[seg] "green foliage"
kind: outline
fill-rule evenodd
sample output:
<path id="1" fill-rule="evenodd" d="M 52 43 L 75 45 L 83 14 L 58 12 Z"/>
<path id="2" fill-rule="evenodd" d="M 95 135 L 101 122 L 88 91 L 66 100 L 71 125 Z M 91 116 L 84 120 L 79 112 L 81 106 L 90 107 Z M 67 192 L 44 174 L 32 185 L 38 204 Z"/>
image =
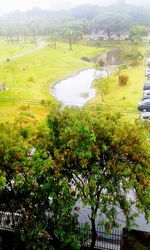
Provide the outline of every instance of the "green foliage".
<path id="1" fill-rule="evenodd" d="M 22 123 L 17 123 L 13 124 L 0 125 L 0 167 L 0 200 L 1 198 L 0 210 L 13 213 L 15 219 L 15 213 L 20 213 L 19 222 L 16 224 L 14 219 L 13 226 L 16 233 L 26 244 L 26 249 L 36 249 L 45 250 L 51 244 L 53 245 L 54 249 L 61 249 L 70 248 L 75 250 L 79 249 L 79 244 L 77 240 L 75 227 L 77 223 L 77 215 L 75 211 L 73 213 L 72 208 L 75 207 L 76 197 L 72 196 L 71 187 L 65 176 L 62 176 L 56 168 L 52 159 L 48 157 L 48 153 L 38 146 L 38 138 L 36 131 L 22 127 Z M 31 153 L 34 146 L 35 148 L 36 152 Z M 46 131 L 44 133 L 46 136 Z M 52 244 L 51 239 L 53 239 Z"/>
<path id="2" fill-rule="evenodd" d="M 108 223 L 112 226 L 117 225 L 117 211 L 116 207 L 119 206 L 125 216 L 127 224 L 129 228 L 134 221 L 136 215 L 131 214 L 131 207 L 134 203 L 147 216 L 149 203 L 147 199 L 148 187 L 149 169 L 147 168 L 149 165 L 149 151 L 144 134 L 140 125 L 132 126 L 134 125 L 121 124 L 116 116 L 105 116 L 101 115 L 92 117 L 83 111 L 76 111 L 65 109 L 67 110 L 56 112 L 55 110 L 53 115 L 51 114 L 48 119 L 48 123 L 51 141 L 49 138 L 48 148 L 52 149 L 51 153 L 57 165 L 58 169 L 68 176 L 69 179 L 73 181 L 75 187 L 76 187 L 75 191 L 82 201 L 84 206 L 91 206 L 91 220 L 97 217 L 98 209 L 100 210 L 99 215 L 105 214 L 107 219 L 104 223 Z M 135 191 L 137 199 L 129 202 L 127 196 L 128 193 L 131 189 Z M 57 150 L 52 148 L 52 145 L 56 145 Z M 100 215 L 100 222 L 103 219 Z M 103 192 L 105 189 L 105 195 Z"/>
<path id="3" fill-rule="evenodd" d="M 100 93 L 102 102 L 104 102 L 104 98 L 106 94 L 107 95 L 109 92 L 109 82 L 108 78 L 99 78 L 101 79 L 97 79 L 94 83 L 94 88 L 95 86 L 99 93 Z"/>
<path id="4" fill-rule="evenodd" d="M 117 218 L 118 213 L 122 212 L 126 220 L 127 227 L 134 225 L 137 214 L 131 211 L 133 205 L 146 216 L 148 221 L 149 215 L 149 182 L 150 150 L 149 143 L 146 139 L 146 134 L 142 124 L 131 124 L 121 123 L 119 115 L 106 115 L 99 113 L 92 116 L 87 111 L 68 108 L 63 109 L 53 108 L 48 117 L 47 123 L 31 129 L 30 124 L 22 121 L 11 124 L 0 125 L 0 164 L 1 168 L 0 185 L 0 197 L 1 201 L 0 206 L 1 211 L 9 211 L 15 215 L 16 212 L 21 214 L 19 224 L 14 224 L 16 232 L 26 243 L 27 249 L 43 249 L 52 244 L 55 250 L 68 249 L 75 250 L 79 249 L 82 240 L 77 237 L 78 231 L 77 227 L 78 212 L 77 201 L 80 200 L 84 206 L 88 206 L 91 210 L 89 214 L 92 230 L 94 232 L 96 219 L 109 231 L 112 227 L 120 226 Z M 136 198 L 128 199 L 128 193 L 132 190 Z M 92 244 L 95 244 L 95 235 L 92 233 Z M 83 238 L 87 238 L 82 233 Z"/>
<path id="5" fill-rule="evenodd" d="M 147 36 L 148 34 L 148 28 L 146 26 L 142 25 L 135 25 L 135 27 L 134 25 L 130 31 L 129 39 L 134 43 L 136 44 L 141 43 L 142 39 L 142 37 Z"/>
<path id="6" fill-rule="evenodd" d="M 110 37 L 112 33 L 117 33 L 127 31 L 129 30 L 132 24 L 132 19 L 129 15 L 125 14 L 121 14 L 112 12 L 108 12 L 97 16 L 93 19 L 93 26 L 95 31 L 97 32 L 100 30 L 104 30 L 108 35 Z"/>
<path id="7" fill-rule="evenodd" d="M 125 57 L 126 56 L 128 58 L 129 58 L 131 66 L 137 66 L 141 64 L 142 64 L 144 58 L 144 54 L 140 51 L 137 49 L 133 49 L 133 50 L 129 52 L 131 53 L 126 53 Z"/>

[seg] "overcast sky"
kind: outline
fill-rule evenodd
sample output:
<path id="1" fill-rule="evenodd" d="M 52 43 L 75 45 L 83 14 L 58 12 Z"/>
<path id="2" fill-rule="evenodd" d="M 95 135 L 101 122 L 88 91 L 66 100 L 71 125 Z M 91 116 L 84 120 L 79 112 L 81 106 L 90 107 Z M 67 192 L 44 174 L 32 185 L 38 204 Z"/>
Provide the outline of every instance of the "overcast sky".
<path id="1" fill-rule="evenodd" d="M 117 0 L 0 0 L 0 13 L 5 13 L 13 11 L 17 9 L 20 10 L 26 10 L 36 6 L 40 7 L 44 9 L 63 9 L 70 8 L 83 4 L 93 4 L 108 5 L 117 2 Z M 135 0 L 129 1 L 131 0 L 126 0 L 126 2 L 131 3 L 138 3 L 149 2 L 150 0 Z"/>
<path id="2" fill-rule="evenodd" d="M 102 5 L 116 2 L 116 0 L 0 0 L 0 11 L 1 13 L 13 11 L 17 9 L 22 10 L 26 10 L 36 6 L 40 7 L 44 9 L 58 9 L 71 8 L 81 4 L 93 4 L 98 3 Z"/>

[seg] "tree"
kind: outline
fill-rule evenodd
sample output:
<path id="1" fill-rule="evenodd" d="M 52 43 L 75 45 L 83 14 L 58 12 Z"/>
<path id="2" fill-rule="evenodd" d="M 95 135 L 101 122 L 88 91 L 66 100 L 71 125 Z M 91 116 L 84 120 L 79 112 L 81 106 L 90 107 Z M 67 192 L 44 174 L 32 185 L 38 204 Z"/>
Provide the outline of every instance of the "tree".
<path id="1" fill-rule="evenodd" d="M 66 36 L 68 37 L 69 49 L 72 50 L 72 30 L 71 29 L 67 29 L 65 32 Z"/>
<path id="2" fill-rule="evenodd" d="M 72 32 L 72 39 L 75 41 L 79 39 L 83 39 L 83 35 L 86 34 L 88 34 L 90 30 L 90 26 L 89 22 L 85 19 L 80 19 L 82 20 L 76 20 L 63 22 L 60 26 L 60 32 L 64 31 L 65 29 L 65 34 L 68 29 L 70 29 Z M 63 36 L 64 36 L 63 32 L 62 35 Z"/>
<path id="3" fill-rule="evenodd" d="M 30 132 L 33 130 L 28 125 L 24 126 L 22 120 L 20 124 L 16 123 L 14 124 L 0 125 L 0 201 L 1 199 L 0 209 L 3 213 L 0 216 L 5 215 L 5 212 L 9 212 L 15 232 L 25 243 L 27 249 L 36 249 L 42 250 L 49 249 L 51 244 L 56 250 L 65 249 L 79 249 L 76 225 L 77 223 L 77 216 L 75 209 L 76 197 L 72 195 L 72 188 L 64 175 L 64 177 L 57 171 L 56 166 L 48 153 L 37 146 L 37 141 L 35 141 L 35 134 Z M 32 135 L 34 135 L 34 139 L 32 141 Z M 46 135 L 46 131 L 44 131 L 45 137 Z"/>
<path id="4" fill-rule="evenodd" d="M 101 15 L 96 16 L 93 20 L 93 30 L 96 32 L 102 31 L 102 30 L 106 32 L 109 38 L 110 38 L 113 33 L 117 33 L 124 32 L 129 30 L 132 24 L 132 20 L 130 16 L 126 14 L 121 14 L 112 12 L 108 12 Z"/>
<path id="5" fill-rule="evenodd" d="M 103 103 L 104 101 L 104 94 L 105 96 L 108 92 L 109 88 L 109 74 L 108 70 L 107 63 L 103 61 L 103 60 L 99 58 L 97 61 L 96 65 L 96 69 L 100 71 L 102 70 L 100 69 L 104 70 L 104 66 L 105 66 L 105 70 L 107 74 L 107 78 L 105 78 L 99 77 L 95 80 L 94 85 L 99 92 L 100 90 L 101 99 Z"/>
<path id="6" fill-rule="evenodd" d="M 49 136 L 47 136 L 47 144 L 43 141 L 46 149 L 52 157 L 57 167 L 57 171 L 66 176 L 72 185 L 75 194 L 82 202 L 84 206 L 90 207 L 90 212 L 88 216 L 91 222 L 92 236 L 92 240 L 90 249 L 94 249 L 97 235 L 96 230 L 96 219 L 98 219 L 100 225 L 105 227 L 107 231 L 119 224 L 117 217 L 121 211 L 124 216 L 128 228 L 133 226 L 136 218 L 137 214 L 132 212 L 133 205 L 140 211 L 145 214 L 147 220 L 149 216 L 149 194 L 150 188 L 148 182 L 149 176 L 150 156 L 149 144 L 146 140 L 144 131 L 140 124 L 124 124 L 119 121 L 120 116 L 114 115 L 108 115 L 96 114 L 92 116 L 83 110 L 80 111 L 67 109 L 58 111 L 54 110 L 53 114 L 51 113 L 48 118 Z M 132 191 L 136 198 L 129 199 L 128 194 Z"/>
<path id="7" fill-rule="evenodd" d="M 52 41 L 55 49 L 57 49 L 57 47 L 56 43 L 58 39 L 58 33 L 55 32 L 51 34 L 50 37 L 50 41 Z"/>
<path id="8" fill-rule="evenodd" d="M 142 25 L 135 25 L 135 27 L 134 25 L 130 31 L 129 39 L 134 43 L 141 43 L 142 41 L 142 37 L 147 36 L 148 34 L 148 28 L 146 26 Z"/>
<path id="9" fill-rule="evenodd" d="M 85 110 L 63 109 L 53 109 L 48 117 L 47 125 L 43 125 L 33 130 L 26 122 L 16 123 L 12 124 L 0 125 L 0 201 L 0 211 L 10 211 L 15 229 L 21 234 L 27 245 L 27 249 L 40 249 L 45 250 L 50 244 L 50 236 L 53 240 L 52 242 L 54 249 L 79 249 L 79 242 L 77 236 L 76 226 L 77 220 L 77 200 L 81 200 L 83 205 L 90 207 L 90 212 L 88 216 L 91 222 L 92 236 L 92 241 L 90 249 L 94 249 L 96 238 L 96 219 L 98 219 L 100 225 L 105 227 L 107 231 L 119 224 L 117 216 L 121 211 L 125 218 L 128 227 L 133 225 L 137 214 L 132 212 L 132 204 L 145 215 L 148 221 L 150 204 L 149 193 L 150 189 L 149 184 L 150 149 L 146 134 L 141 124 L 129 124 L 121 122 L 119 115 L 104 115 L 100 113 L 92 116 Z M 15 214 L 20 214 L 17 225 L 15 222 Z M 129 199 L 128 195 L 132 191 L 135 196 Z M 34 147 L 36 151 L 30 150 Z"/>

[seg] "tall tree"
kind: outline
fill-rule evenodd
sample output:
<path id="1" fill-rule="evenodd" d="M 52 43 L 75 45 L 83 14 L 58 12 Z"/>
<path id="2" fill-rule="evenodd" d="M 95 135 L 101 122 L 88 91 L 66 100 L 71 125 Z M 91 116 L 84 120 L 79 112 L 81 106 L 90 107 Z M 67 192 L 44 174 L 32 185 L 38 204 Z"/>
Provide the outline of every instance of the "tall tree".
<path id="1" fill-rule="evenodd" d="M 147 220 L 149 216 L 149 195 L 150 187 L 148 183 L 150 171 L 150 156 L 149 144 L 146 140 L 145 135 L 141 126 L 137 124 L 136 125 L 130 124 L 130 125 L 119 123 L 119 116 L 115 115 L 110 116 L 106 115 L 96 114 L 92 116 L 83 111 L 66 110 L 57 112 L 56 111 L 48 117 L 49 135 L 46 148 L 56 164 L 57 170 L 60 174 L 64 174 L 72 184 L 75 194 L 82 202 L 84 206 L 88 206 L 90 209 L 88 216 L 91 222 L 92 236 L 92 240 L 90 249 L 94 249 L 97 235 L 96 230 L 96 218 L 100 226 L 105 226 L 107 231 L 119 224 L 118 219 L 118 213 L 122 212 L 126 222 L 127 227 L 133 227 L 137 213 L 132 213 L 132 205 L 145 214 Z M 129 200 L 128 195 L 132 190 L 133 197 Z"/>
<path id="2" fill-rule="evenodd" d="M 145 26 L 143 25 L 135 25 L 135 27 L 134 25 L 130 31 L 130 35 L 129 36 L 130 40 L 134 43 L 141 43 L 142 41 L 142 37 L 147 36 L 148 34 L 149 29 Z"/>
<path id="3" fill-rule="evenodd" d="M 102 30 L 106 32 L 109 38 L 114 33 L 118 33 L 128 31 L 131 27 L 133 21 L 132 20 L 130 16 L 126 14 L 122 14 L 111 12 L 106 12 L 106 13 L 96 16 L 93 20 L 93 28 L 95 32 L 102 31 Z"/>
<path id="4" fill-rule="evenodd" d="M 67 29 L 65 32 L 66 36 L 67 36 L 69 45 L 69 49 L 72 50 L 72 33 L 73 33 L 71 29 Z"/>
<path id="5" fill-rule="evenodd" d="M 5 216 L 5 212 L 10 213 L 10 218 L 7 219 L 12 221 L 12 226 L 16 234 L 25 242 L 26 248 L 31 250 L 33 249 L 42 250 L 49 249 L 51 244 L 56 250 L 67 249 L 79 249 L 78 237 L 76 235 L 77 216 L 75 210 L 74 210 L 76 201 L 76 197 L 72 195 L 72 188 L 65 176 L 61 176 L 57 170 L 54 162 L 48 155 L 48 153 L 40 148 L 35 140 L 38 136 L 33 133 L 34 137 L 32 141 L 32 129 L 27 124 L 24 128 L 23 121 L 20 123 L 15 122 L 15 124 L 0 125 L 0 201 L 0 212 L 1 210 L 0 216 Z M 46 131 L 41 131 L 46 135 Z"/>

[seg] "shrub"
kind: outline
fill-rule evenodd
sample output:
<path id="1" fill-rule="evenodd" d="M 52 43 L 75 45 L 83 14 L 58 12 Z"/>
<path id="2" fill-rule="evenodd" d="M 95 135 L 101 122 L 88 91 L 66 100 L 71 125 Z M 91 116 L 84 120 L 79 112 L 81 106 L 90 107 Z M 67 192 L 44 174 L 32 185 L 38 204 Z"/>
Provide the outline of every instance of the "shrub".
<path id="1" fill-rule="evenodd" d="M 101 58 L 98 58 L 96 64 L 98 65 L 96 66 L 104 67 L 105 63 Z"/>
<path id="2" fill-rule="evenodd" d="M 127 83 L 129 79 L 127 75 L 119 75 L 119 85 L 121 86 L 125 86 Z"/>
<path id="3" fill-rule="evenodd" d="M 40 102 L 41 105 L 46 105 L 46 101 L 42 99 Z"/>
<path id="4" fill-rule="evenodd" d="M 20 110 L 26 111 L 26 110 L 30 109 L 30 105 L 29 104 L 27 105 L 22 105 L 20 106 Z"/>
<path id="5" fill-rule="evenodd" d="M 28 81 L 31 82 L 35 82 L 34 77 L 33 76 L 29 76 Z"/>

